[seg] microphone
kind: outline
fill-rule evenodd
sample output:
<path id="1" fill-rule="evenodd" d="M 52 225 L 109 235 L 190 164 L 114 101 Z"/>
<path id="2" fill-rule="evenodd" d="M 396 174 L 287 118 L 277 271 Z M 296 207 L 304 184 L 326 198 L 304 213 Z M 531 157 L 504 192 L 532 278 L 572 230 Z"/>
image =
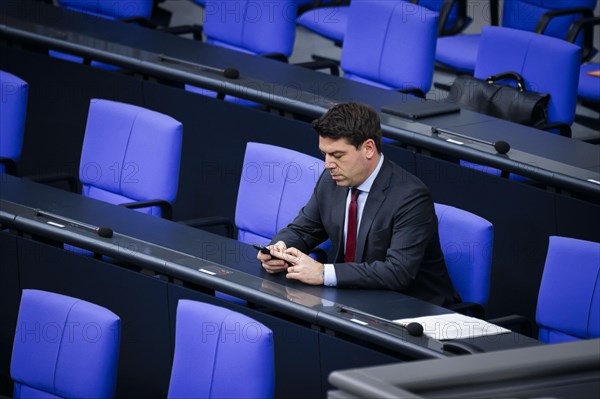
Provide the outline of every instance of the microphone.
<path id="1" fill-rule="evenodd" d="M 105 227 L 97 227 L 95 230 L 99 236 L 105 238 L 109 238 L 113 237 L 113 231 L 111 228 Z"/>
<path id="2" fill-rule="evenodd" d="M 489 142 L 484 140 L 472 137 L 467 136 L 459 133 L 453 132 L 448 130 L 435 127 L 431 127 L 431 132 L 434 134 L 444 133 L 480 143 L 492 146 L 500 154 L 505 154 L 509 152 L 511 147 L 508 142 L 504 141 Z"/>
<path id="3" fill-rule="evenodd" d="M 419 337 L 423 335 L 423 326 L 419 323 L 415 322 L 411 322 L 406 325 L 395 323 L 390 320 L 385 319 L 350 307 L 341 305 L 337 305 L 336 308 L 338 312 L 343 313 L 350 313 L 361 316 L 376 322 L 390 326 L 398 327 L 403 329 L 407 331 L 410 336 Z M 358 324 L 369 324 L 361 322 Z M 350 320 L 354 321 L 353 319 Z"/>
<path id="4" fill-rule="evenodd" d="M 36 212 L 36 216 L 45 217 L 43 218 L 52 219 L 46 223 L 53 226 L 63 228 L 67 225 L 78 228 L 82 228 L 86 230 L 91 231 L 97 234 L 101 237 L 105 238 L 109 238 L 113 237 L 114 232 L 111 228 L 107 227 L 97 227 L 93 226 L 83 223 L 64 217 L 53 214 L 48 212 L 42 211 L 38 209 Z"/>
<path id="5" fill-rule="evenodd" d="M 415 322 L 411 322 L 406 326 L 407 332 L 408 330 L 409 335 L 418 337 L 423 335 L 423 326 L 419 323 Z"/>
<path id="6" fill-rule="evenodd" d="M 174 64 L 178 64 L 185 65 L 196 68 L 201 70 L 220 74 L 229 79 L 239 79 L 240 73 L 238 69 L 230 67 L 223 69 L 218 68 L 200 64 L 167 56 L 162 54 L 161 53 L 158 57 L 160 61 L 168 62 Z"/>

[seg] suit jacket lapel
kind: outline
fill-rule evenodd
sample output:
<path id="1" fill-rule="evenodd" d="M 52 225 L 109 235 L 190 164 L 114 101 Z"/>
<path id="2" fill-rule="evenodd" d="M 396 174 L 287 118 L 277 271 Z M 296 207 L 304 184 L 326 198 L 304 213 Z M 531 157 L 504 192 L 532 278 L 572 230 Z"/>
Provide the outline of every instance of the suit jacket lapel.
<path id="1" fill-rule="evenodd" d="M 357 262 L 362 262 L 367 237 L 374 219 L 386 197 L 385 191 L 389 186 L 392 174 L 392 170 L 391 166 L 387 160 L 385 160 L 372 186 L 363 210 L 357 238 L 355 258 Z"/>

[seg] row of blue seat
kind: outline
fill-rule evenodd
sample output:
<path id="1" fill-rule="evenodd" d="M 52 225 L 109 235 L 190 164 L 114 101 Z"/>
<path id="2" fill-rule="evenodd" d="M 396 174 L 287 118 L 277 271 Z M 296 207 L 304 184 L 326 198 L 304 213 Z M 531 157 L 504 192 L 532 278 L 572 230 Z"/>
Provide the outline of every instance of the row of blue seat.
<path id="1" fill-rule="evenodd" d="M 460 19 L 457 2 L 421 1 L 419 5 L 403 0 L 385 1 L 355 0 L 348 6 L 307 11 L 297 22 L 309 26 L 307 20 L 329 27 L 343 27 L 343 42 L 341 65 L 345 78 L 387 89 L 403 91 L 423 96 L 430 90 L 436 61 L 459 72 L 469 73 L 480 79 L 508 71 L 517 72 L 523 77 L 528 90 L 550 94 L 547 122 L 548 130 L 570 136 L 570 126 L 574 120 L 578 93 L 582 100 L 600 105 L 600 80 L 587 72 L 600 69 L 600 63 L 580 65 L 582 51 L 578 45 L 564 40 L 571 23 L 583 15 L 589 16 L 597 0 L 582 0 L 578 3 L 529 1 L 505 1 L 502 27 L 484 27 L 481 34 L 437 37 L 444 32 L 438 30 L 440 10 L 442 18 L 449 18 L 446 23 L 457 24 Z M 267 1 L 207 0 L 205 4 L 204 34 L 208 43 L 247 53 L 286 60 L 290 55 L 294 44 L 296 2 L 292 0 L 277 2 L 276 7 Z M 131 17 L 136 9 L 143 9 L 147 15 L 147 7 L 120 7 L 114 10 L 86 7 L 97 3 L 78 0 L 60 0 L 59 4 L 97 15 L 112 12 L 111 16 Z M 545 17 L 549 21 L 543 35 L 535 33 L 532 25 Z M 307 67 L 322 68 L 321 62 L 300 64 Z M 571 41 L 581 44 L 580 34 L 575 34 Z M 189 87 L 190 90 L 208 94 L 205 90 Z M 254 104 L 237 99 L 247 106 Z M 551 64 L 545 61 L 548 57 L 554 60 Z M 312 13 L 321 13 L 320 17 L 311 16 Z"/>
<path id="2" fill-rule="evenodd" d="M 112 398 L 115 392 L 120 344 L 121 319 L 111 311 L 101 306 L 80 299 L 45 291 L 26 289 L 22 292 L 11 362 L 11 376 L 14 381 L 14 399 L 69 398 Z M 221 307 L 190 300 L 179 300 L 176 315 L 175 348 L 168 394 L 168 398 L 272 398 L 274 391 L 274 348 L 272 331 L 261 323 L 244 315 Z"/>
<path id="3" fill-rule="evenodd" d="M 181 123 L 168 116 L 136 106 L 112 101 L 93 99 L 90 105 L 81 158 L 79 179 L 83 186 L 82 195 L 115 204 L 123 204 L 155 216 L 165 216 L 164 209 L 175 200 L 178 184 L 183 128 Z M 310 197 L 313 187 L 323 169 L 323 161 L 295 151 L 257 143 L 247 143 L 238 195 L 235 220 L 239 240 L 246 243 L 268 243 L 279 230 L 290 222 Z M 488 299 L 493 242 L 493 227 L 488 221 L 466 211 L 442 204 L 436 204 L 441 243 L 451 277 L 464 301 L 485 305 Z M 21 88 L 6 96 L 6 100 L 16 100 L 16 106 L 11 108 L 11 101 L 5 101 L 3 123 L 9 122 L 1 131 L 4 138 L 11 128 L 22 136 L 23 122 L 10 122 L 15 119 L 25 119 L 24 101 Z M 15 82 L 19 79 L 2 71 L 2 76 Z M 18 143 L 22 140 L 11 137 L 6 143 Z M 473 242 L 479 246 L 474 253 Z M 25 83 L 19 80 L 23 88 Z M 262 206 L 256 207 L 258 201 Z"/>

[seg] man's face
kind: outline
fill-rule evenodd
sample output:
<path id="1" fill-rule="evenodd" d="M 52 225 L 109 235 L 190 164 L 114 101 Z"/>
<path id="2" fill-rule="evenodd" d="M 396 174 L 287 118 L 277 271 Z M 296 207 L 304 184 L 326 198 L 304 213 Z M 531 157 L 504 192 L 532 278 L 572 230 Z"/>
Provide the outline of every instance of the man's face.
<path id="1" fill-rule="evenodd" d="M 371 172 L 369 164 L 369 160 L 372 156 L 372 148 L 368 140 L 357 149 L 344 138 L 335 140 L 330 138 L 323 137 L 319 137 L 319 149 L 323 153 L 325 162 L 325 167 L 331 174 L 331 176 L 338 186 L 349 187 L 354 187 L 359 185 L 364 182 Z"/>

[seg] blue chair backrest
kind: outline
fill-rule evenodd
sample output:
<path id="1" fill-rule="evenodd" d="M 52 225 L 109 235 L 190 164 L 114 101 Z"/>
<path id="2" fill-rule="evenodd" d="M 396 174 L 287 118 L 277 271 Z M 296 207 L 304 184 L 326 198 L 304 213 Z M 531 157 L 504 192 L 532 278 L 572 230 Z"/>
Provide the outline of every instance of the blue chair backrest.
<path id="1" fill-rule="evenodd" d="M 563 122 L 569 124 L 573 123 L 576 106 L 578 78 L 580 65 L 580 47 L 562 40 L 547 36 L 525 31 L 500 27 L 483 27 L 474 75 L 476 78 L 483 79 L 498 73 L 510 71 L 517 72 L 524 78 L 527 90 L 550 94 L 550 100 L 548 110 L 548 122 Z"/>
<path id="2" fill-rule="evenodd" d="M 16 162 L 20 158 L 22 149 L 27 104 L 28 90 L 28 84 L 18 77 L 4 71 L 0 71 L 0 157 L 10 159 Z M 4 165 L 0 164 L 0 174 L 5 171 Z"/>
<path id="3" fill-rule="evenodd" d="M 90 106 L 81 157 L 79 173 L 83 195 L 114 204 L 160 199 L 173 203 L 177 194 L 182 139 L 182 124 L 169 116 L 134 105 L 92 98 Z M 160 217 L 160 210 L 157 206 L 139 210 Z"/>
<path id="4" fill-rule="evenodd" d="M 352 0 L 350 7 L 347 27 L 342 50 L 341 65 L 346 78 L 387 88 L 398 89 L 417 88 L 425 92 L 429 91 L 432 82 L 437 34 L 438 14 L 426 8 L 403 1 L 373 0 Z"/>
<path id="5" fill-rule="evenodd" d="M 584 339 L 600 337 L 600 243 L 556 236 L 551 236 L 538 297 L 536 320 L 540 328 L 539 335 L 540 340 L 549 343 L 556 343 Z"/>
<path id="6" fill-rule="evenodd" d="M 175 350 L 168 397 L 176 399 L 189 398 L 267 398 L 274 396 L 274 352 L 272 331 L 260 323 L 242 314 L 217 306 L 189 300 L 179 300 L 177 311 L 176 324 Z"/>
<path id="7" fill-rule="evenodd" d="M 549 11 L 582 7 L 594 10 L 597 0 L 504 0 L 504 4 L 502 14 L 502 26 L 517 29 L 533 32 L 542 15 Z M 562 16 L 553 18 L 543 34 L 562 39 L 564 39 L 572 23 L 577 19 L 581 18 L 581 15 L 576 14 L 572 15 Z"/>
<path id="8" fill-rule="evenodd" d="M 441 245 L 447 267 L 453 283 L 464 302 L 474 302 L 483 305 L 487 303 L 489 293 L 493 240 L 493 225 L 488 221 L 472 213 L 451 206 L 435 203 L 435 211 L 438 218 L 438 226 Z"/>
<path id="9" fill-rule="evenodd" d="M 121 19 L 139 17 L 149 19 L 151 15 L 153 6 L 153 0 L 57 0 L 58 5 L 76 11 L 109 19 Z"/>
<path id="10" fill-rule="evenodd" d="M 291 150 L 271 145 L 251 142 L 247 144 L 242 173 L 238 194 L 236 210 L 236 225 L 238 229 L 238 240 L 247 243 L 268 243 L 277 232 L 291 222 L 297 215 L 300 210 L 308 201 L 313 193 L 314 187 L 324 167 L 324 162 L 317 158 Z"/>
<path id="11" fill-rule="evenodd" d="M 204 32 L 207 38 L 207 43 L 213 44 L 248 53 L 261 55 L 271 53 L 279 53 L 289 57 L 292 53 L 295 37 L 296 5 L 295 0 L 279 0 L 275 2 L 268 0 L 206 0 L 204 23 Z"/>
<path id="12" fill-rule="evenodd" d="M 21 300 L 11 362 L 11 377 L 15 381 L 14 398 L 18 399 L 78 398 L 109 398 L 113 397 L 115 387 L 120 335 L 120 319 L 112 312 L 103 307 L 75 298 L 38 290 L 24 290 Z"/>

